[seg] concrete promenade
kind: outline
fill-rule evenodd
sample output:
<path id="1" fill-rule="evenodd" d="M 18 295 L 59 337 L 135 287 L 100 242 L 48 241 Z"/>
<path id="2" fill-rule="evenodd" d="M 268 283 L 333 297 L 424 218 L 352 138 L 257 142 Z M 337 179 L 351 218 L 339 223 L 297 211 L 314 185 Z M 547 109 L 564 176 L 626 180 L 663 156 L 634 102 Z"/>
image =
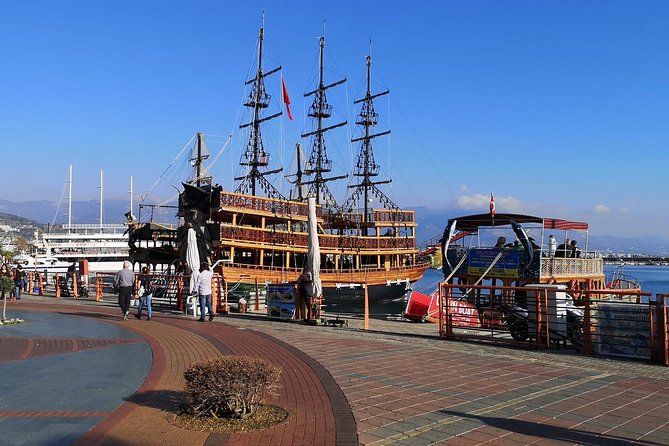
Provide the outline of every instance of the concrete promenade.
<path id="1" fill-rule="evenodd" d="M 427 324 L 373 321 L 374 332 L 364 332 L 354 326 L 335 328 L 265 320 L 261 317 L 234 315 L 217 317 L 214 322 L 199 323 L 191 316 L 155 312 L 152 320 L 122 320 L 119 309 L 110 302 L 29 296 L 18 302 L 8 302 L 7 316 L 27 318 L 28 323 L 0 328 L 0 444 L 5 445 L 379 445 L 628 445 L 669 445 L 669 368 L 630 362 L 583 357 L 561 352 L 538 352 L 435 339 L 423 335 L 435 331 Z M 223 354 L 246 354 L 263 358 L 282 367 L 280 395 L 272 401 L 291 411 L 289 420 L 273 428 L 249 433 L 223 434 L 185 430 L 172 423 L 183 390 L 183 371 L 191 363 Z M 381 333 L 388 326 L 397 333 Z"/>

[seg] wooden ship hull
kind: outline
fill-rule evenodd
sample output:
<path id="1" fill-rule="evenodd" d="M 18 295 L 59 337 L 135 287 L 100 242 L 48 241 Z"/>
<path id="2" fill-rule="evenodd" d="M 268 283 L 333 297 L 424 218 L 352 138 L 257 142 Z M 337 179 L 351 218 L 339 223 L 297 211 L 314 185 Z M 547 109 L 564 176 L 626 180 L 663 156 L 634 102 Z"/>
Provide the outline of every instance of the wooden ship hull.
<path id="1" fill-rule="evenodd" d="M 404 296 L 409 285 L 419 279 L 430 266 L 429 261 L 419 259 L 414 237 L 414 211 L 376 210 L 372 211 L 371 236 L 345 234 L 344 228 L 360 216 L 356 214 L 341 215 L 323 218 L 322 209 L 319 205 L 317 211 L 321 265 L 320 275 L 326 300 L 356 300 L 362 297 L 362 285 L 367 286 L 370 301 L 399 299 Z M 211 207 L 210 219 L 216 222 L 208 225 L 219 237 L 213 241 L 214 260 L 219 260 L 222 276 L 230 283 L 261 284 L 294 282 L 301 272 L 308 252 L 307 219 L 307 203 L 274 199 L 220 191 L 215 193 L 221 199 Z"/>

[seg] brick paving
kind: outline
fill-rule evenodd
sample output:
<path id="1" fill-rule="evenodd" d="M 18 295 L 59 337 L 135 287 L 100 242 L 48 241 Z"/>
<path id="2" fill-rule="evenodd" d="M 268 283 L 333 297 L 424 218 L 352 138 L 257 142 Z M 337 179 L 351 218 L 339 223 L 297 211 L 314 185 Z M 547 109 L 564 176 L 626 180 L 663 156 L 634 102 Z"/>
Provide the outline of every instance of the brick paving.
<path id="1" fill-rule="evenodd" d="M 362 445 L 669 445 L 669 368 L 633 362 L 578 356 L 565 352 L 537 352 L 430 338 L 430 324 L 373 321 L 374 332 L 361 331 L 355 321 L 343 328 L 323 327 L 272 321 L 257 317 L 223 316 L 214 323 L 198 323 L 188 317 L 155 313 L 152 321 L 120 320 L 118 309 L 86 303 L 41 298 L 24 301 L 8 309 L 57 313 L 84 321 L 95 320 L 128 330 L 133 336 L 99 337 L 87 342 L 90 333 L 68 339 L 40 334 L 33 339 L 50 340 L 51 347 L 41 352 L 43 360 L 86 347 L 99 352 L 140 346 L 138 338 L 149 344 L 152 362 L 145 378 L 124 403 L 113 409 L 44 413 L 0 411 L 0 433 L 3 429 L 3 420 L 15 417 L 53 417 L 98 420 L 91 429 L 72 440 L 74 444 L 132 445 L 139 444 L 311 445 L 315 444 Z M 223 354 L 249 354 L 283 366 L 281 394 L 273 401 L 292 412 L 289 421 L 271 429 L 250 433 L 225 435 L 190 431 L 170 423 L 183 386 L 183 371 L 190 363 Z M 23 362 L 39 351 L 27 345 L 30 341 L 0 331 L 0 367 Z"/>

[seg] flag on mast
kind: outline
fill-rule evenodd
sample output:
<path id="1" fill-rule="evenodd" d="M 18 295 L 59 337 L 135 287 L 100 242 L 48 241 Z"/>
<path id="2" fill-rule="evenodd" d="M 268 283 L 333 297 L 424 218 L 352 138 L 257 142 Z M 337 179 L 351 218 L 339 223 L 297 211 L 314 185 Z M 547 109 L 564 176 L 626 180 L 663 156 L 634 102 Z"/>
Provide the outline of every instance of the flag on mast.
<path id="1" fill-rule="evenodd" d="M 293 117 L 290 108 L 290 100 L 288 92 L 283 77 L 282 78 L 282 85 L 283 101 L 285 104 L 289 120 L 293 121 Z"/>
<path id="2" fill-rule="evenodd" d="M 492 224 L 494 227 L 494 219 L 496 212 L 495 204 L 493 194 L 491 191 L 490 204 L 490 212 Z"/>

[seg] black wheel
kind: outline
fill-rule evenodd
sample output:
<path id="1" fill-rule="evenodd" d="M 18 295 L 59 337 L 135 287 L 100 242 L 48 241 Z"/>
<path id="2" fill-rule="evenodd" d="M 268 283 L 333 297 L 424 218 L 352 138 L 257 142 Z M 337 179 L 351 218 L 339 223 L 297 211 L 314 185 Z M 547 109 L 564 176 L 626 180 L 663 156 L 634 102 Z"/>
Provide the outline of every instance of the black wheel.
<path id="1" fill-rule="evenodd" d="M 510 333 L 513 339 L 519 341 L 523 341 L 527 340 L 529 336 L 528 327 L 527 322 L 519 320 L 509 321 L 509 327 Z"/>
<path id="2" fill-rule="evenodd" d="M 567 335 L 568 339 L 574 343 L 581 344 L 583 337 L 583 326 L 582 321 L 576 320 L 572 320 L 574 321 L 569 322 L 567 326 Z"/>

